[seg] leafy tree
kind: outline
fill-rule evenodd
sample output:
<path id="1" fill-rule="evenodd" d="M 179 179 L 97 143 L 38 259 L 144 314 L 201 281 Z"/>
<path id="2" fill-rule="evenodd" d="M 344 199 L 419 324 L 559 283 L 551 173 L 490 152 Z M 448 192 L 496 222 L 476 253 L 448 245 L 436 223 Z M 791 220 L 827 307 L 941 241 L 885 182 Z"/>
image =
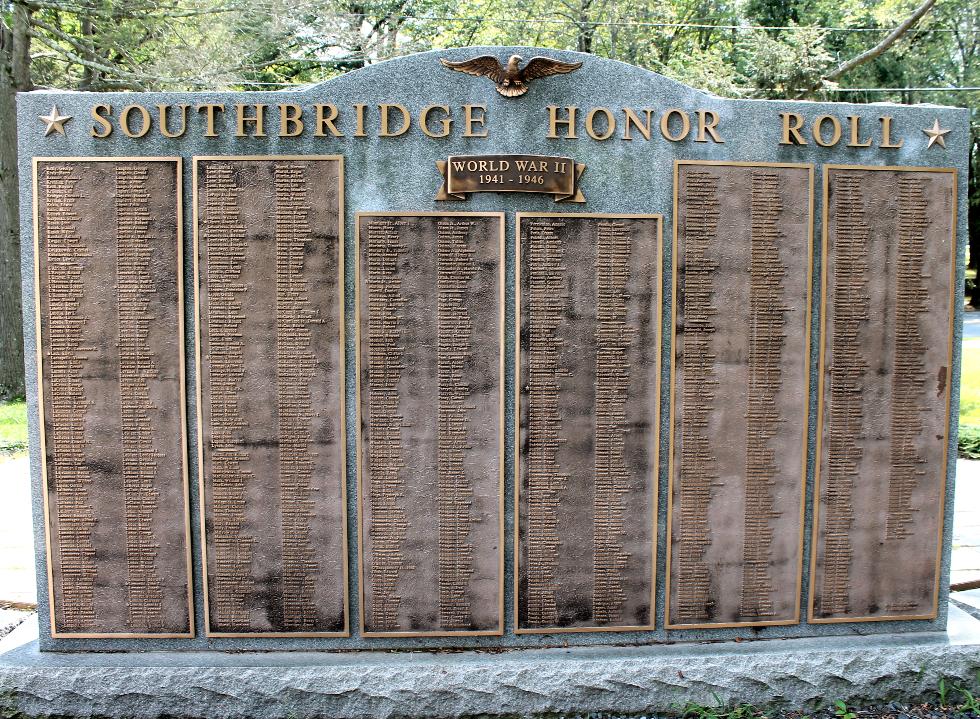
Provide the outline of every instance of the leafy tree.
<path id="1" fill-rule="evenodd" d="M 194 89 L 244 84 L 257 77 L 260 83 L 269 77 L 291 81 L 299 75 L 291 64 L 284 73 L 269 76 L 264 71 L 289 53 L 295 27 L 287 23 L 278 25 L 271 15 L 254 15 L 252 3 L 230 0 L 231 4 L 191 0 L 14 0 L 0 16 L 0 231 L 0 379 L 0 399 L 24 395 L 17 168 L 16 146 L 15 93 L 43 86 L 83 90 Z"/>
<path id="2" fill-rule="evenodd" d="M 0 19 L 0 399 L 24 395 L 23 348 L 21 301 L 19 211 L 17 170 L 15 92 L 31 89 L 30 64 L 29 14 L 25 7 L 15 7 L 13 11 Z"/>

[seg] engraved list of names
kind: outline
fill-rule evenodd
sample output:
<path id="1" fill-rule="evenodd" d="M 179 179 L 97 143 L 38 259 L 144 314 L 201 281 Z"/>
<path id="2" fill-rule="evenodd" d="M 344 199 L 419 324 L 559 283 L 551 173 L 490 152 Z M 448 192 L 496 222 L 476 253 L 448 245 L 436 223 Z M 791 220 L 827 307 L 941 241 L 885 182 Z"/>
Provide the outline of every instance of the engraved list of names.
<path id="1" fill-rule="evenodd" d="M 200 412 L 208 632 L 212 635 L 294 634 L 303 635 L 342 635 L 347 632 L 343 396 L 342 299 L 342 160 L 330 157 L 271 157 L 267 158 L 195 158 L 195 216 L 199 290 Z"/>
<path id="2" fill-rule="evenodd" d="M 361 622 L 364 635 L 499 634 L 502 630 L 502 467 L 503 213 L 440 213 L 421 214 L 361 213 L 357 215 L 360 434 L 359 463 Z"/>
<path id="3" fill-rule="evenodd" d="M 955 171 L 829 166 L 825 170 L 825 308 L 821 371 L 821 409 L 810 613 L 813 622 L 936 617 L 941 535 L 943 522 L 951 362 L 951 273 L 954 262 Z"/>
<path id="4" fill-rule="evenodd" d="M 660 356 L 660 216 L 518 214 L 519 263 L 519 455 L 517 511 L 517 632 L 653 628 Z"/>
<path id="5" fill-rule="evenodd" d="M 667 627 L 790 624 L 799 622 L 808 381 L 809 271 L 812 212 L 812 170 L 809 166 L 689 162 L 676 165 L 674 356 L 668 557 Z"/>
<path id="6" fill-rule="evenodd" d="M 44 462 L 53 636 L 189 636 L 193 631 L 190 607 L 190 577 L 183 402 L 179 160 L 37 161 L 35 167 L 37 214 L 36 255 L 38 286 Z"/>

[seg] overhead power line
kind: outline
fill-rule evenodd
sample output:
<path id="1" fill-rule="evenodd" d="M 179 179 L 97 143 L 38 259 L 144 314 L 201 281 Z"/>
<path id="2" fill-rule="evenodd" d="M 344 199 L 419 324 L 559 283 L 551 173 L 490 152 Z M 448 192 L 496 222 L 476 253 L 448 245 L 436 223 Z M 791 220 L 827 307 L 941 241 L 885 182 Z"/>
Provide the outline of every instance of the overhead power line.
<path id="1" fill-rule="evenodd" d="M 830 92 L 834 93 L 857 92 L 963 92 L 973 92 L 980 91 L 980 86 L 969 86 L 965 87 L 911 87 L 889 88 L 822 88 L 817 92 Z"/>
<path id="2" fill-rule="evenodd" d="M 769 31 L 799 32 L 813 30 L 838 33 L 889 33 L 894 27 L 858 27 L 803 25 L 788 25 L 720 24 L 708 22 L 676 22 L 629 20 L 610 21 L 588 20 L 580 21 L 550 17 L 499 17 L 444 15 L 419 15 L 397 14 L 386 17 L 390 21 L 508 24 L 546 24 L 570 26 L 609 27 L 643 27 L 675 29 L 722 30 L 742 32 Z M 92 8 L 72 3 L 62 3 L 55 0 L 39 3 L 40 7 L 56 7 L 60 10 L 84 15 L 92 13 Z M 926 27 L 917 29 L 916 32 L 955 34 L 980 34 L 980 28 L 957 29 L 945 27 Z M 297 2 L 289 6 L 290 13 L 299 13 L 316 9 L 319 4 L 316 0 Z M 254 11 L 260 8 L 271 11 L 275 8 L 272 2 L 243 3 L 241 11 Z M 366 19 L 362 13 L 329 13 L 324 18 Z M 232 6 L 223 6 L 223 10 L 228 11 Z"/>
<path id="3" fill-rule="evenodd" d="M 404 15 L 391 17 L 398 20 L 461 22 L 511 23 L 525 24 L 530 23 L 547 24 L 627 27 L 625 26 L 724 30 L 745 31 L 800 31 L 813 30 L 844 33 L 888 33 L 895 29 L 890 27 L 852 27 L 801 25 L 779 26 L 740 24 L 688 23 L 641 21 L 595 21 L 589 20 L 579 21 L 551 18 L 504 18 L 448 16 L 415 16 Z M 960 30 L 949 28 L 919 28 L 915 32 L 927 32 L 971 34 L 980 33 L 980 28 L 972 28 Z"/>

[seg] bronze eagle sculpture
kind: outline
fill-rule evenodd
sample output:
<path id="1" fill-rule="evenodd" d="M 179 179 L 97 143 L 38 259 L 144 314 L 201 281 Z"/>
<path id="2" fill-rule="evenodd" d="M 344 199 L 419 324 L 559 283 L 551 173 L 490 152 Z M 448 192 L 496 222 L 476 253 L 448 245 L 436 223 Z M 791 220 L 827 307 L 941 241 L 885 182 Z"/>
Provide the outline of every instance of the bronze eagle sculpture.
<path id="1" fill-rule="evenodd" d="M 498 93 L 507 97 L 516 97 L 526 93 L 532 80 L 558 74 L 567 74 L 579 68 L 583 63 L 568 63 L 540 56 L 532 58 L 522 69 L 518 68 L 523 57 L 513 54 L 509 59 L 505 68 L 495 57 L 487 55 L 460 62 L 453 62 L 441 58 L 442 65 L 453 70 L 479 77 L 486 77 L 494 82 Z"/>

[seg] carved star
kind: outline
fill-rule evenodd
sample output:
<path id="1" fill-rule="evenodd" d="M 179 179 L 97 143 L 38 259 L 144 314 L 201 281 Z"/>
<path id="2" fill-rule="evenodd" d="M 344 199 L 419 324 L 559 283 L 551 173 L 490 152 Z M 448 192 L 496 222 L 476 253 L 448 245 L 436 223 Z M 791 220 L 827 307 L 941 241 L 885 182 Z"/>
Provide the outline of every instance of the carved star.
<path id="1" fill-rule="evenodd" d="M 929 138 L 927 149 L 936 144 L 943 148 L 946 148 L 944 136 L 952 130 L 941 128 L 938 118 L 935 120 L 932 128 L 922 130 Z"/>
<path id="2" fill-rule="evenodd" d="M 72 116 L 64 116 L 60 114 L 56 105 L 53 105 L 51 111 L 48 116 L 42 115 L 38 118 L 47 125 L 44 135 L 44 137 L 56 132 L 65 135 L 64 123 L 72 119 Z"/>

